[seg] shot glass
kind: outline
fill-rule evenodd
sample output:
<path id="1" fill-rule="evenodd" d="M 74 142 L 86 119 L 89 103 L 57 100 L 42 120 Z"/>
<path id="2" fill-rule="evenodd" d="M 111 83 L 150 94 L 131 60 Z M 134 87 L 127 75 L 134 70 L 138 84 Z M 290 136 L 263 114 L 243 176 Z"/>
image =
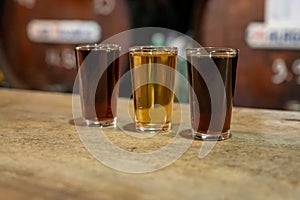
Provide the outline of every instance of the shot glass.
<path id="1" fill-rule="evenodd" d="M 79 92 L 81 100 L 82 114 L 85 123 L 89 126 L 98 126 L 102 127 L 115 126 L 117 118 L 116 119 L 117 102 L 119 87 L 117 83 L 119 79 L 119 58 L 120 46 L 113 44 L 90 44 L 86 45 L 79 45 L 75 47 L 76 60 L 79 82 Z"/>
<path id="2" fill-rule="evenodd" d="M 177 61 L 177 47 L 139 46 L 129 48 L 129 55 L 132 81 L 134 105 L 136 130 L 140 132 L 151 132 L 155 133 L 162 132 L 166 132 L 171 130 L 172 113 L 174 96 L 174 86 L 175 72 Z"/>
<path id="3" fill-rule="evenodd" d="M 239 49 L 210 47 L 204 47 L 202 48 L 191 48 L 186 50 L 188 73 L 189 82 L 191 86 L 190 93 L 191 125 L 197 139 L 206 140 L 224 140 L 231 137 L 230 129 L 232 112 L 233 99 L 235 87 L 236 73 Z"/>

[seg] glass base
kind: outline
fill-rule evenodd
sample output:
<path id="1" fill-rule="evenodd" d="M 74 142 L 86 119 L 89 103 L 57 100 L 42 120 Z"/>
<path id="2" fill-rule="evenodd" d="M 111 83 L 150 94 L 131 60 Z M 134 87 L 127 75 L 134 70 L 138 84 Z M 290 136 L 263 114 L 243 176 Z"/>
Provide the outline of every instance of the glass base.
<path id="1" fill-rule="evenodd" d="M 88 126 L 103 127 L 115 127 L 116 125 L 117 118 L 116 117 L 111 119 L 101 121 L 97 120 L 85 119 L 85 121 Z"/>
<path id="2" fill-rule="evenodd" d="M 139 132 L 156 133 L 162 133 L 167 132 L 171 130 L 171 123 L 167 123 L 162 125 L 160 124 L 144 124 L 136 123 L 136 130 Z"/>
<path id="3" fill-rule="evenodd" d="M 229 139 L 231 136 L 230 130 L 227 131 L 219 134 L 217 133 L 204 133 L 196 132 L 195 135 L 195 139 L 203 140 L 208 141 L 219 141 Z"/>

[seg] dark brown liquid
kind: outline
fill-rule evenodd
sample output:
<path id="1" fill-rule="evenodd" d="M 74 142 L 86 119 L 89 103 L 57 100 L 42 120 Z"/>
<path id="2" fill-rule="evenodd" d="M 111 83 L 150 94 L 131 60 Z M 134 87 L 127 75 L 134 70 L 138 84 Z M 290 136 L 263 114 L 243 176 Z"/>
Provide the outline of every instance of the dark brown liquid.
<path id="1" fill-rule="evenodd" d="M 232 99 L 234 92 L 237 60 L 237 56 L 227 56 L 221 55 L 214 57 L 191 55 L 193 56 L 187 55 L 188 63 L 188 73 L 189 81 L 195 93 L 195 96 L 191 95 L 190 96 L 191 113 L 192 127 L 195 131 L 202 133 L 215 132 L 220 132 L 217 130 L 209 130 L 209 126 L 211 122 L 212 112 L 212 102 L 208 87 L 206 83 L 204 78 L 202 76 L 191 63 L 192 63 L 201 68 L 207 68 L 204 70 L 209 70 L 210 67 L 214 67 L 212 62 L 214 62 L 222 78 L 226 91 L 226 112 L 225 121 L 221 132 L 227 132 L 230 128 L 232 109 Z M 208 77 L 206 80 L 209 84 L 216 84 L 215 77 Z M 215 101 L 222 103 L 222 97 L 218 97 Z M 221 116 L 222 113 L 216 113 Z M 223 121 L 220 117 L 218 120 Z M 198 106 L 194 105 L 198 102 Z"/>
<path id="2" fill-rule="evenodd" d="M 82 97 L 83 116 L 85 119 L 99 121 L 105 121 L 111 119 L 115 117 L 113 111 L 116 112 L 117 106 L 118 90 L 119 92 L 118 85 L 115 85 L 119 79 L 119 52 L 116 50 L 105 51 L 105 50 L 94 51 L 88 50 L 77 51 L 77 61 L 79 65 L 80 92 Z M 113 94 L 114 87 L 117 91 Z M 95 106 L 92 106 L 93 102 Z"/>

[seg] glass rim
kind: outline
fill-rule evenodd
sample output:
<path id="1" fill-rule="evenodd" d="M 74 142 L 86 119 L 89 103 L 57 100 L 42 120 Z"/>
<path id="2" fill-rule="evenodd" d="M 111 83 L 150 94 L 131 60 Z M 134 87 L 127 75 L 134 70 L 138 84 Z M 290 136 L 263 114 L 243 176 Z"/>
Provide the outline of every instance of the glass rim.
<path id="1" fill-rule="evenodd" d="M 136 53 L 155 53 L 153 52 L 161 53 L 159 52 L 166 53 L 177 53 L 178 51 L 178 47 L 170 46 L 155 46 L 149 45 L 147 46 L 133 46 L 129 48 L 129 52 Z"/>
<path id="2" fill-rule="evenodd" d="M 116 44 L 102 43 L 96 43 L 94 44 L 84 44 L 76 45 L 75 48 L 76 51 L 83 50 L 91 50 L 98 51 L 102 50 L 107 51 L 121 50 L 121 49 L 120 45 Z"/>
<path id="3" fill-rule="evenodd" d="M 238 54 L 239 53 L 239 49 L 235 48 L 227 47 L 200 47 L 196 48 L 187 48 L 186 50 L 186 54 L 189 55 L 199 55 L 197 54 L 205 55 L 222 55 L 226 54 L 227 55 L 231 55 L 233 56 Z"/>

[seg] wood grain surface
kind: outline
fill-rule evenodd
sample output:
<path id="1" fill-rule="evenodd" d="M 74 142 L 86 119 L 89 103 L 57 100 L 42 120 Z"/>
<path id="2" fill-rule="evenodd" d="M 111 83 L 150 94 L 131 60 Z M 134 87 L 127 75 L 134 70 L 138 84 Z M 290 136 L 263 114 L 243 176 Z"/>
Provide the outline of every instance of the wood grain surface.
<path id="1" fill-rule="evenodd" d="M 232 137 L 228 140 L 217 143 L 209 154 L 203 158 L 197 157 L 203 142 L 194 139 L 187 151 L 178 159 L 166 167 L 154 172 L 135 174 L 122 172 L 106 166 L 92 156 L 84 146 L 73 123 L 72 104 L 72 95 L 68 94 L 39 92 L 22 90 L 0 89 L 0 199 L 299 199 L 300 192 L 300 113 L 271 110 L 240 108 L 234 108 L 232 124 Z M 134 139 L 128 136 L 124 136 L 119 129 L 110 129 L 108 138 L 126 151 L 145 152 L 161 148 L 172 139 L 172 133 L 160 135 L 151 141 Z M 118 113 L 121 117 L 123 111 L 130 109 L 124 99 L 120 99 Z M 176 105 L 173 112 L 177 115 L 181 110 Z M 182 110 L 188 110 L 188 105 L 184 105 Z M 156 162 L 162 162 L 161 157 Z"/>

